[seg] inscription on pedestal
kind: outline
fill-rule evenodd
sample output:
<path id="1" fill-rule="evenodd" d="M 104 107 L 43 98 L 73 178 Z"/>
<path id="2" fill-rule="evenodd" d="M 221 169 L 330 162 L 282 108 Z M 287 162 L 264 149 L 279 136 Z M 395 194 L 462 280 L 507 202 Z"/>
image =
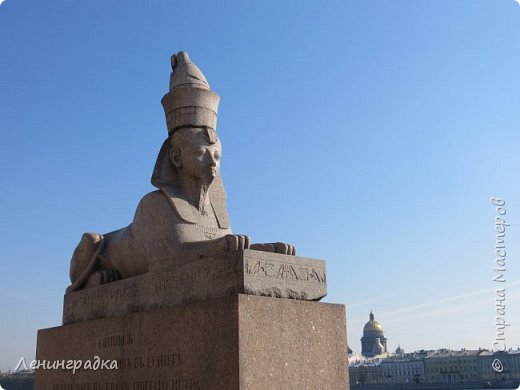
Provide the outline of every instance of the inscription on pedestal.
<path id="1" fill-rule="evenodd" d="M 289 256 L 283 256 L 272 254 L 267 254 L 263 252 L 251 251 L 245 259 L 245 268 L 244 293 L 251 295 L 255 295 L 306 300 L 318 300 L 326 295 L 326 276 L 325 263 L 319 260 Z"/>
<path id="2" fill-rule="evenodd" d="M 201 388 L 198 380 L 188 379 L 173 379 L 168 381 L 160 380 L 137 381 L 129 382 L 119 382 L 115 383 L 111 382 L 99 382 L 77 383 L 70 383 L 56 384 L 52 386 L 52 390 L 200 390 Z"/>
<path id="3" fill-rule="evenodd" d="M 288 264 L 280 262 L 260 260 L 246 260 L 246 271 L 249 276 L 265 277 L 268 278 L 286 280 L 313 282 L 324 284 L 326 283 L 325 269 Z"/>
<path id="4" fill-rule="evenodd" d="M 190 302 L 195 302 L 243 293 L 253 295 L 309 300 L 318 300 L 327 295 L 325 261 L 250 250 L 244 251 L 217 258 L 206 258 L 176 266 L 170 266 L 151 271 L 143 275 L 64 295 L 63 324 L 100 318 L 120 316 L 133 312 L 173 306 Z"/>
<path id="5" fill-rule="evenodd" d="M 238 360 L 229 356 L 238 340 L 237 324 L 231 320 L 236 317 L 236 299 L 230 298 L 218 307 L 209 302 L 196 303 L 191 307 L 182 306 L 146 312 L 133 313 L 125 316 L 76 323 L 40 331 L 38 337 L 37 359 L 50 361 L 70 359 L 84 361 L 98 356 L 102 361 L 117 361 L 117 369 L 79 369 L 74 373 L 70 370 L 36 370 L 36 388 L 40 390 L 197 390 L 212 389 L 219 380 L 223 384 L 228 382 L 227 378 L 236 376 Z M 222 374 L 226 379 L 219 379 Z"/>
<path id="6" fill-rule="evenodd" d="M 166 352 L 142 354 L 131 352 L 140 349 L 135 342 L 139 336 L 135 334 L 117 334 L 99 337 L 90 352 L 96 356 L 109 356 L 117 362 L 117 376 L 139 378 L 139 380 L 115 382 L 111 381 L 58 383 L 52 386 L 52 390 L 174 390 L 201 389 L 199 380 L 195 378 L 186 378 L 185 369 L 191 358 L 179 350 L 173 350 Z M 106 374 L 102 371 L 80 369 L 72 374 L 73 379 L 81 375 L 96 376 Z M 162 378 L 172 377 L 172 378 L 157 380 L 153 379 L 145 380 L 149 376 L 151 371 Z M 71 376 L 70 370 L 61 370 L 63 377 Z M 114 375 L 114 371 L 109 374 Z M 125 355 L 122 357 L 116 356 Z"/>

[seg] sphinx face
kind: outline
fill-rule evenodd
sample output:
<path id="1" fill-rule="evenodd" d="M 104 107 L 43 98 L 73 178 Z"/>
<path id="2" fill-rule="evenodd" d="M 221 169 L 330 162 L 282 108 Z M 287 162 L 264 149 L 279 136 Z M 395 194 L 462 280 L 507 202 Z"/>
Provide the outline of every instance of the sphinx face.
<path id="1" fill-rule="evenodd" d="M 180 146 L 177 160 L 181 164 L 175 164 L 182 173 L 184 175 L 201 182 L 201 184 L 209 186 L 218 174 L 220 169 L 221 145 L 217 138 L 215 143 L 210 143 L 204 131 L 206 130 L 192 132 L 189 136 L 185 138 Z"/>

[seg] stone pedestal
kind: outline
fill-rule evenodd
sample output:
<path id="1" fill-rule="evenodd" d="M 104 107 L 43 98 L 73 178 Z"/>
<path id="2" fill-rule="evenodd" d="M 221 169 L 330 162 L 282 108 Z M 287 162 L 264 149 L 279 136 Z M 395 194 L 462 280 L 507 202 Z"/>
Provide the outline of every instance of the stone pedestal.
<path id="1" fill-rule="evenodd" d="M 316 301 L 327 295 L 325 262 L 321 260 L 250 250 L 244 250 L 217 257 L 206 258 L 179 264 L 170 264 L 142 275 L 102 285 L 98 287 L 66 294 L 64 298 L 63 324 L 81 321 L 125 315 L 131 312 L 144 311 L 239 294 L 243 294 Z"/>
<path id="2" fill-rule="evenodd" d="M 119 369 L 79 370 L 73 374 L 71 370 L 55 369 L 36 369 L 35 390 L 230 390 L 303 389 L 330 390 L 348 389 L 347 343 L 344 306 L 298 300 L 236 294 L 231 296 L 109 318 L 84 321 L 38 331 L 37 361 L 92 360 L 97 356 L 102 360 L 117 360 Z"/>

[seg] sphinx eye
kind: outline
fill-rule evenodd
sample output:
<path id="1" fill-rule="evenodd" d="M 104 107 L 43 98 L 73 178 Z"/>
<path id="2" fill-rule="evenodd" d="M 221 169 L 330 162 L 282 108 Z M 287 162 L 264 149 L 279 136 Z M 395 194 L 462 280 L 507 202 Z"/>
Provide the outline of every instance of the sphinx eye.
<path id="1" fill-rule="evenodd" d="M 215 152 L 214 154 L 214 158 L 217 160 L 220 160 L 220 154 L 219 152 Z"/>

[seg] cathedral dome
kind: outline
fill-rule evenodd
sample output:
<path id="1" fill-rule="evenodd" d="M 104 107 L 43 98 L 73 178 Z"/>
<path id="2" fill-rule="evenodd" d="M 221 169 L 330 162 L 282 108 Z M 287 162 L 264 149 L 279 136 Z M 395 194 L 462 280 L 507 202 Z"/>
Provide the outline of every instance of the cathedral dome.
<path id="1" fill-rule="evenodd" d="M 383 329 L 380 323 L 376 321 L 375 322 L 374 315 L 371 311 L 370 315 L 370 319 L 365 325 L 363 329 L 363 333 L 374 332 L 383 333 Z"/>
<path id="2" fill-rule="evenodd" d="M 374 315 L 371 311 L 370 314 L 369 321 L 365 325 L 363 329 L 363 337 L 361 338 L 362 350 L 362 355 L 366 357 L 372 357 L 380 355 L 387 352 L 387 340 L 384 336 L 383 329 L 380 323 L 374 320 Z"/>

